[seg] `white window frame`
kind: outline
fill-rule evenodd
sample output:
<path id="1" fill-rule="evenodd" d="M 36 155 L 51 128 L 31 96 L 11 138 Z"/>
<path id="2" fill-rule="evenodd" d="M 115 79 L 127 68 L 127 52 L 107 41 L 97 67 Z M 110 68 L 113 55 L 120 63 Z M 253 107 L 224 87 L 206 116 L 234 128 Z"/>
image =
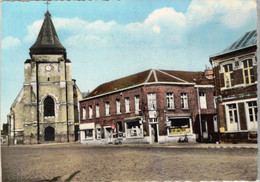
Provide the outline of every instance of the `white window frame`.
<path id="1" fill-rule="evenodd" d="M 110 103 L 109 102 L 105 102 L 105 116 L 110 116 Z"/>
<path id="2" fill-rule="evenodd" d="M 93 112 L 92 105 L 89 105 L 89 119 L 92 119 L 93 117 Z"/>
<path id="3" fill-rule="evenodd" d="M 116 110 L 117 114 L 121 114 L 121 104 L 119 99 L 117 99 L 116 102 Z"/>
<path id="4" fill-rule="evenodd" d="M 199 96 L 200 106 L 201 109 L 207 109 L 207 98 L 206 100 L 207 96 L 206 98 L 206 93 L 204 92 L 199 92 Z"/>
<path id="5" fill-rule="evenodd" d="M 96 118 L 99 118 L 100 116 L 99 104 L 96 104 Z"/>
<path id="6" fill-rule="evenodd" d="M 151 111 L 158 109 L 157 108 L 156 93 L 149 93 L 147 94 L 147 98 L 148 110 Z"/>
<path id="7" fill-rule="evenodd" d="M 227 130 L 230 131 L 238 131 L 242 130 L 240 128 L 240 124 L 239 113 L 238 104 L 236 103 L 229 103 L 231 104 L 226 104 L 225 106 L 226 114 Z M 228 107 L 232 105 L 236 107 L 237 108 L 231 108 L 231 109 Z M 230 114 L 230 110 L 232 114 L 232 120 L 234 121 L 229 120 L 231 119 Z M 237 115 L 238 116 L 234 117 L 235 115 L 235 110 L 237 114 Z M 238 118 L 237 119 L 237 122 L 236 122 L 234 118 Z"/>
<path id="8" fill-rule="evenodd" d="M 181 108 L 184 109 L 189 109 L 188 94 L 186 93 L 181 93 Z"/>
<path id="9" fill-rule="evenodd" d="M 131 98 L 127 97 L 125 99 L 125 113 L 130 113 L 130 99 Z"/>
<path id="10" fill-rule="evenodd" d="M 140 99 L 139 95 L 136 95 L 134 99 L 135 99 L 135 114 L 139 114 L 140 108 Z"/>
<path id="11" fill-rule="evenodd" d="M 252 100 L 254 101 L 249 101 L 245 102 L 246 115 L 247 119 L 246 118 L 247 122 L 247 129 L 250 130 L 256 131 L 258 128 L 257 117 L 257 113 L 255 112 L 258 112 L 254 109 L 258 109 L 257 102 L 257 100 Z M 249 108 L 250 109 L 252 109 L 252 113 L 253 121 L 251 121 L 250 116 Z M 249 103 L 253 103 L 254 102 L 257 104 L 255 105 L 249 106 Z"/>
<path id="12" fill-rule="evenodd" d="M 167 92 L 166 95 L 166 105 L 167 109 L 175 109 L 174 100 L 174 94 L 171 92 Z"/>
<path id="13" fill-rule="evenodd" d="M 86 106 L 82 107 L 82 120 L 86 120 L 86 107 L 84 107 Z"/>

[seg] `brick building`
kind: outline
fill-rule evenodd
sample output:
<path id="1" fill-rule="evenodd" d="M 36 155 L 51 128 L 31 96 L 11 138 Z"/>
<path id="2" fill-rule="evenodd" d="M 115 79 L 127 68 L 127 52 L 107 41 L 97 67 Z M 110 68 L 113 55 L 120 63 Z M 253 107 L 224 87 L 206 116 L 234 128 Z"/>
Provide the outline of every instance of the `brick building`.
<path id="1" fill-rule="evenodd" d="M 214 99 L 213 72 L 209 70 L 202 72 L 193 72 L 160 70 L 147 70 L 142 72 L 102 84 L 95 89 L 85 98 L 80 101 L 80 135 L 82 143 L 96 144 L 99 143 L 108 143 L 120 138 L 123 143 L 160 143 L 175 142 L 186 135 L 190 142 L 202 141 L 207 142 L 211 141 L 214 142 L 218 140 L 218 128 L 216 118 L 216 110 L 214 104 Z"/>
<path id="2" fill-rule="evenodd" d="M 256 41 L 257 39 L 256 30 L 248 32 L 230 46 L 220 53 L 210 57 L 210 61 L 213 67 L 215 79 L 215 87 L 217 99 L 217 111 L 220 130 L 220 138 L 221 142 L 233 143 L 244 142 L 257 142 L 257 67 L 256 48 L 257 50 Z"/>

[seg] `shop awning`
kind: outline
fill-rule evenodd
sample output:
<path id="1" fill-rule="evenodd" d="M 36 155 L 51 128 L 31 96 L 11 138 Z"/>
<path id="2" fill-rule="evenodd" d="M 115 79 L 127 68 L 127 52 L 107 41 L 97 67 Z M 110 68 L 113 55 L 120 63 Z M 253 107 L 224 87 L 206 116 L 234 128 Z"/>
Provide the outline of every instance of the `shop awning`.
<path id="1" fill-rule="evenodd" d="M 173 119 L 184 118 L 188 118 L 192 117 L 192 114 L 190 113 L 186 113 L 188 114 L 174 115 L 167 115 L 165 116 L 169 119 Z"/>
<path id="2" fill-rule="evenodd" d="M 85 124 L 80 124 L 80 130 L 90 129 L 94 129 L 94 125 L 95 127 L 94 123 L 83 123 Z"/>
<path id="3" fill-rule="evenodd" d="M 132 117 L 130 118 L 126 118 L 125 117 L 124 122 L 134 122 L 142 120 L 142 117 Z"/>

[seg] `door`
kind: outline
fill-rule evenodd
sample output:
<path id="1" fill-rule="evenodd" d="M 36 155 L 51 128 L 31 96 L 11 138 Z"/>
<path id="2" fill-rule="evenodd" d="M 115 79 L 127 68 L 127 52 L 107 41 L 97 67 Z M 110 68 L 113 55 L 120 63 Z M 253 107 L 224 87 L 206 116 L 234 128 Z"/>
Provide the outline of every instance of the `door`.
<path id="1" fill-rule="evenodd" d="M 202 133 L 204 141 L 206 139 L 208 139 L 208 126 L 207 121 L 202 121 Z"/>
<path id="2" fill-rule="evenodd" d="M 49 126 L 46 128 L 45 127 L 44 136 L 45 141 L 54 141 L 55 139 L 55 129 L 53 127 Z"/>
<path id="3" fill-rule="evenodd" d="M 158 141 L 158 131 L 157 124 L 151 124 L 151 140 L 153 144 L 154 142 L 157 143 Z"/>

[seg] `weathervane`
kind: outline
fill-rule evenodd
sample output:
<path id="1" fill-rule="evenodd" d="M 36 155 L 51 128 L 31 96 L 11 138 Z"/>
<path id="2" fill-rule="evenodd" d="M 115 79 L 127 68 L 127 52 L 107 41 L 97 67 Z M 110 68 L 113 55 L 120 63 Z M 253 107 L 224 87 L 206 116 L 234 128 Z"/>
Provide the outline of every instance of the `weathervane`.
<path id="1" fill-rule="evenodd" d="M 50 0 L 46 0 L 46 3 L 43 3 L 47 5 L 47 12 L 48 10 L 48 5 L 50 4 L 49 1 Z"/>

